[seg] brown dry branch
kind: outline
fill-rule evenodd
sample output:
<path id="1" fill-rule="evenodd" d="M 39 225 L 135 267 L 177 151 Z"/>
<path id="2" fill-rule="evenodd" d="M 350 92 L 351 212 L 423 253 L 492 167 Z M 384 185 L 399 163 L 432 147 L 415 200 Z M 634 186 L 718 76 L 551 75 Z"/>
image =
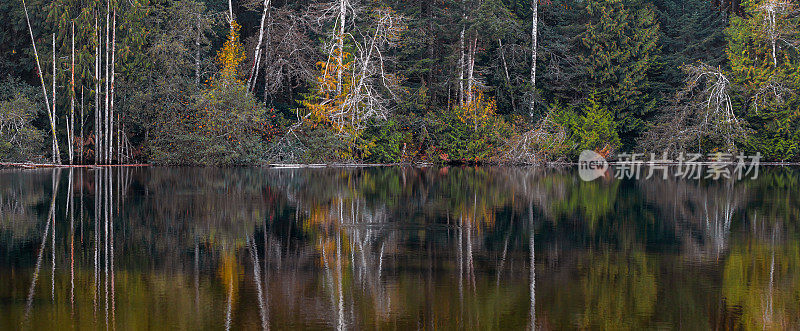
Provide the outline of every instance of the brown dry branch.
<path id="1" fill-rule="evenodd" d="M 507 154 L 506 158 L 510 163 L 517 164 L 540 164 L 553 161 L 560 156 L 562 150 L 567 138 L 567 133 L 565 128 L 561 125 L 553 121 L 553 110 L 550 110 L 546 116 L 538 123 L 534 129 L 526 132 L 510 143 L 510 149 Z"/>

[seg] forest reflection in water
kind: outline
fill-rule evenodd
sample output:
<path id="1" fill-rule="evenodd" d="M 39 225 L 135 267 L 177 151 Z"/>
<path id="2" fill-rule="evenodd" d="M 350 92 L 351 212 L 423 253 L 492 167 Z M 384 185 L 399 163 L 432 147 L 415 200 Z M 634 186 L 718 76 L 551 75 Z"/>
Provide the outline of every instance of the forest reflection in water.
<path id="1" fill-rule="evenodd" d="M 136 168 L 53 170 L 0 170 L 0 329 L 37 328 L 203 328 L 470 329 L 658 328 L 715 329 L 743 328 L 798 329 L 800 320 L 800 169 L 767 168 L 758 179 L 739 181 L 602 179 L 583 183 L 574 169 L 507 168 L 430 168 L 392 167 L 299 169 Z"/>

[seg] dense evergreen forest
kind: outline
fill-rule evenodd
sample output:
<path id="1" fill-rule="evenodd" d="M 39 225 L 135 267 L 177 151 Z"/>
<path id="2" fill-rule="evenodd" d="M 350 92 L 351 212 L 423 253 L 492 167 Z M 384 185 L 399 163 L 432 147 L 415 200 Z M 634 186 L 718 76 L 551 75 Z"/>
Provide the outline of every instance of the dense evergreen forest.
<path id="1" fill-rule="evenodd" d="M 575 160 L 580 150 L 591 149 L 610 156 L 623 152 L 664 153 L 760 153 L 770 161 L 800 161 L 800 8 L 795 0 L 382 0 L 9 0 L 0 2 L 0 160 L 91 164 L 128 163 L 228 165 L 334 162 L 534 163 Z"/>

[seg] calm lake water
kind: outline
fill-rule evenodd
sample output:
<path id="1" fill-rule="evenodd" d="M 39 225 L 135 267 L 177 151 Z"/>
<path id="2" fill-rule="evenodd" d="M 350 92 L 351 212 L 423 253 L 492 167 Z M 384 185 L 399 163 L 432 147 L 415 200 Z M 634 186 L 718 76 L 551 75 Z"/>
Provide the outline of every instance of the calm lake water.
<path id="1" fill-rule="evenodd" d="M 38 328 L 179 329 L 483 329 L 613 329 L 800 329 L 800 168 L 762 168 L 759 179 L 738 181 L 684 180 L 620 180 L 609 178 L 583 183 L 574 169 L 488 168 L 394 168 L 252 169 L 137 168 L 102 170 L 0 170 L 0 329 Z"/>

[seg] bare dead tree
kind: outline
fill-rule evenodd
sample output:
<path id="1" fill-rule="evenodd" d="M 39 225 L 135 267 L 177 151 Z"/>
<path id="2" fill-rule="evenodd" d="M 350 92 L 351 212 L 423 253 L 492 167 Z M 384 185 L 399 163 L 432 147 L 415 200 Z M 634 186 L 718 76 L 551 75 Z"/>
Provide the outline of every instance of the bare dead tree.
<path id="1" fill-rule="evenodd" d="M 378 8 L 372 13 L 375 20 L 373 24 L 374 32 L 370 35 L 362 35 L 362 42 L 353 40 L 357 48 L 352 75 L 353 79 L 353 85 L 341 107 L 330 114 L 333 121 L 338 124 L 341 129 L 345 124 L 355 130 L 365 129 L 366 121 L 375 117 L 385 119 L 389 112 L 388 105 L 389 101 L 398 99 L 396 92 L 401 81 L 397 75 L 387 72 L 385 63 L 389 60 L 385 50 L 399 45 L 400 35 L 405 28 L 404 18 L 388 8 Z"/>
<path id="2" fill-rule="evenodd" d="M 345 33 L 346 15 L 346 11 L 348 4 L 348 0 L 338 0 L 339 8 L 338 33 L 336 37 L 338 53 L 337 58 L 337 95 L 342 93 L 342 81 L 344 58 L 344 43 Z"/>
<path id="3" fill-rule="evenodd" d="M 560 156 L 567 139 L 567 133 L 565 128 L 552 119 L 554 110 L 550 110 L 546 116 L 538 122 L 535 128 L 522 134 L 518 137 L 510 142 L 510 148 L 506 156 L 507 161 L 516 164 L 539 164 L 547 162 L 556 161 L 554 158 Z"/>
<path id="4" fill-rule="evenodd" d="M 746 137 L 747 133 L 742 121 L 735 114 L 730 94 L 731 82 L 720 68 L 715 68 L 703 63 L 688 65 L 683 68 L 687 76 L 684 88 L 676 94 L 675 99 L 668 106 L 668 115 L 655 127 L 645 134 L 646 147 L 672 154 L 687 150 L 692 145 L 696 143 L 699 153 L 703 139 L 719 140 L 728 152 L 736 152 L 735 141 Z"/>
<path id="5" fill-rule="evenodd" d="M 261 62 L 261 50 L 265 29 L 265 23 L 269 9 L 271 4 L 271 0 L 264 0 L 263 6 L 263 10 L 261 19 L 260 24 L 258 41 L 254 53 L 254 61 L 248 81 L 248 88 L 252 91 L 254 90 L 258 75 L 260 62 Z"/>
<path id="6" fill-rule="evenodd" d="M 795 91 L 787 86 L 788 84 L 779 78 L 774 76 L 772 76 L 767 82 L 763 83 L 753 95 L 750 100 L 750 107 L 758 114 L 763 107 L 768 104 L 784 104 L 789 97 L 795 95 Z"/>
<path id="7" fill-rule="evenodd" d="M 272 9 L 268 14 L 267 34 L 265 44 L 260 55 L 263 59 L 264 91 L 264 99 L 267 104 L 271 96 L 288 87 L 291 92 L 293 82 L 306 82 L 312 80 L 316 70 L 314 66 L 318 53 L 309 38 L 309 29 L 313 24 L 308 18 L 296 13 L 289 9 Z M 272 20 L 273 12 L 275 17 L 279 17 L 280 21 Z"/>
<path id="8" fill-rule="evenodd" d="M 779 43 L 781 43 L 797 49 L 798 41 L 796 38 L 797 32 L 797 27 L 795 21 L 787 18 L 797 14 L 797 6 L 792 0 L 764 0 L 758 5 L 757 10 L 763 18 L 762 32 L 768 40 L 770 44 L 773 67 L 778 67 L 778 52 L 780 47 Z"/>

